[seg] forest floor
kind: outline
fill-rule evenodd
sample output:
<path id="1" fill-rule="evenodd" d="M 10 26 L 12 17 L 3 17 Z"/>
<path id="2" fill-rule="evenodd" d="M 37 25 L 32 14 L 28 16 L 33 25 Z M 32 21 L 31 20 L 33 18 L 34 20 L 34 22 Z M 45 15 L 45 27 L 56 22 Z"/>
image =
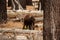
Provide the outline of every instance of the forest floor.
<path id="1" fill-rule="evenodd" d="M 22 29 L 23 27 L 23 22 L 19 22 L 9 21 L 5 24 L 1 24 L 0 27 L 3 28 L 17 28 Z M 44 28 L 40 26 L 38 26 L 40 27 L 36 29 L 38 30 L 42 30 Z M 44 24 L 41 22 L 37 22 L 39 23 L 34 23 L 37 24 Z"/>

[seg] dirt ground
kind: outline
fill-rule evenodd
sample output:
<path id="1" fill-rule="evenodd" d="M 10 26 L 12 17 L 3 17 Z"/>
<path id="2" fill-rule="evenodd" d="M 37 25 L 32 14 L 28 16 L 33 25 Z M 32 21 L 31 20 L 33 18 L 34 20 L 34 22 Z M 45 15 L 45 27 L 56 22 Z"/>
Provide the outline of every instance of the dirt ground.
<path id="1" fill-rule="evenodd" d="M 21 22 L 17 22 L 9 21 L 5 24 L 0 25 L 1 28 L 22 28 L 23 27 L 23 23 Z"/>
<path id="2" fill-rule="evenodd" d="M 22 29 L 23 27 L 23 22 L 17 22 L 9 21 L 5 24 L 0 25 L 1 28 L 17 28 Z M 34 29 L 38 30 L 42 30 L 43 28 L 44 27 L 41 27 L 37 28 Z M 40 22 L 36 23 L 34 24 L 44 24 Z"/>

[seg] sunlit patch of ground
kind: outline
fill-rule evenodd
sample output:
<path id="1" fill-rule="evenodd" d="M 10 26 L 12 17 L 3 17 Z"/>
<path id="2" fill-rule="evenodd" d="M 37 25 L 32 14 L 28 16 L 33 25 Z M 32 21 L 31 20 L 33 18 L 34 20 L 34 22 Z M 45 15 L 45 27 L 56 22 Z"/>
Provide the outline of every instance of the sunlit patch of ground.
<path id="1" fill-rule="evenodd" d="M 22 28 L 23 27 L 23 23 L 19 22 L 8 21 L 6 24 L 2 24 L 0 27 L 5 28 Z"/>
<path id="2" fill-rule="evenodd" d="M 17 22 L 9 21 L 5 24 L 0 25 L 1 28 L 17 28 L 22 29 L 23 27 L 23 22 Z M 43 30 L 43 26 L 37 26 L 39 27 L 35 28 L 35 30 Z M 36 23 L 34 23 L 39 25 L 44 23 L 41 22 Z"/>

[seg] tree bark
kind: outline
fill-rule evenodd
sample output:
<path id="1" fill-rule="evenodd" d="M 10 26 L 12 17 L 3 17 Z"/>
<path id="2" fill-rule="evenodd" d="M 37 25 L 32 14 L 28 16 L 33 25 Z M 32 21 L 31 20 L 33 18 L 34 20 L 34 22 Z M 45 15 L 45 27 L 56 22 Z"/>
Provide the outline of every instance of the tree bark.
<path id="1" fill-rule="evenodd" d="M 42 10 L 44 10 L 44 22 L 43 31 L 44 29 L 43 35 L 44 35 L 43 39 L 46 40 L 60 40 L 60 0 L 41 0 Z"/>
<path id="2" fill-rule="evenodd" d="M 0 23 L 6 22 L 7 20 L 7 11 L 6 4 L 6 0 L 0 0 Z"/>

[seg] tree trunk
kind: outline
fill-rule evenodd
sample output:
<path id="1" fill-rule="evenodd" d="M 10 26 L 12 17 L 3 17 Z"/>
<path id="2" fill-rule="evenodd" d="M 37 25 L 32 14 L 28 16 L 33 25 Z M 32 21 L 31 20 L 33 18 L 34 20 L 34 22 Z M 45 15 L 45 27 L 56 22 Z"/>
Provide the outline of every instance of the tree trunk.
<path id="1" fill-rule="evenodd" d="M 43 39 L 46 40 L 60 40 L 60 0 L 41 0 L 42 6 L 42 10 L 44 10 L 44 24 L 43 31 L 44 29 L 43 35 L 44 35 Z"/>
<path id="2" fill-rule="evenodd" d="M 44 25 L 43 30 L 44 30 L 43 34 L 44 36 L 44 40 L 52 40 L 52 36 L 51 29 L 51 21 L 50 8 L 51 4 L 50 1 L 52 0 L 44 0 L 43 7 L 42 9 L 44 10 Z"/>
<path id="3" fill-rule="evenodd" d="M 7 20 L 7 13 L 6 4 L 6 0 L 0 0 L 0 23 L 6 22 Z"/>

